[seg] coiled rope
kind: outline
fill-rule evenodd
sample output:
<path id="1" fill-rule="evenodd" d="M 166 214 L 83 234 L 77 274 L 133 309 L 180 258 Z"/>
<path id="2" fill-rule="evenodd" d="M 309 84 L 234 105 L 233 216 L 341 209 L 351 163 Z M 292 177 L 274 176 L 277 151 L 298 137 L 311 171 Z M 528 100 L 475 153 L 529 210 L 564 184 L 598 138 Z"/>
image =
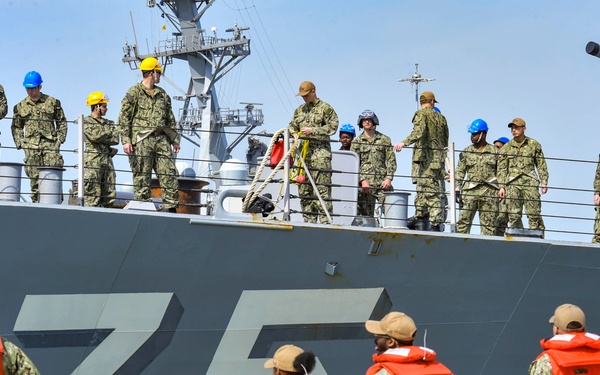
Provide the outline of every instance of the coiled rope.
<path id="1" fill-rule="evenodd" d="M 260 179 L 263 170 L 266 164 L 269 163 L 273 148 L 275 144 L 283 133 L 288 130 L 287 128 L 283 128 L 274 133 L 272 137 L 264 157 L 256 172 L 247 194 L 243 201 L 242 210 L 244 213 L 248 208 L 251 205 L 264 189 L 272 180 L 278 171 L 282 169 L 284 165 L 289 159 L 296 149 L 300 140 L 300 134 L 293 134 L 294 141 L 289 149 L 281 159 L 270 174 L 256 190 L 254 190 Z"/>

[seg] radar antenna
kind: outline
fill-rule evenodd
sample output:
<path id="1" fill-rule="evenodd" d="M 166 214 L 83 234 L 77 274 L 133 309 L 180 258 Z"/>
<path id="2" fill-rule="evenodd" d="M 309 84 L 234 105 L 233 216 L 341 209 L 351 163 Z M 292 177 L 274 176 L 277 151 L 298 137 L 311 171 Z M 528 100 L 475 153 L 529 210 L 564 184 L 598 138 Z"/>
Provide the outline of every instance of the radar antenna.
<path id="1" fill-rule="evenodd" d="M 245 103 L 244 109 L 234 109 L 224 108 L 219 105 L 215 84 L 250 54 L 250 40 L 243 33 L 250 29 L 235 22 L 233 26 L 225 31 L 232 34 L 232 37 L 218 37 L 216 27 L 210 27 L 212 33 L 208 33 L 201 25 L 201 18 L 216 0 L 170 0 L 166 1 L 146 0 L 147 6 L 159 8 L 164 16 L 170 20 L 176 30 L 170 38 L 160 41 L 154 51 L 144 55 L 138 53 L 137 40 L 134 33 L 135 42 L 134 46 L 125 44 L 123 62 L 129 64 L 131 69 L 138 69 L 143 59 L 150 56 L 159 59 L 164 69 L 176 59 L 181 60 L 188 64 L 191 74 L 187 90 L 183 90 L 174 85 L 180 93 L 174 99 L 183 101 L 183 106 L 180 110 L 178 123 L 182 136 L 194 136 L 200 138 L 200 151 L 199 176 L 212 177 L 219 171 L 222 163 L 230 158 L 232 149 L 256 127 L 264 124 L 264 117 L 261 108 L 255 108 L 259 103 Z M 241 134 L 230 145 L 225 127 L 243 127 Z M 164 74 L 161 79 L 168 80 Z"/>
<path id="2" fill-rule="evenodd" d="M 421 74 L 418 71 L 418 63 L 415 63 L 416 70 L 412 77 L 408 78 L 400 79 L 399 82 L 410 82 L 412 86 L 413 84 L 415 87 L 415 96 L 417 111 L 419 108 L 420 103 L 419 100 L 419 84 L 422 83 L 426 82 L 435 81 L 435 78 L 422 78 Z"/>

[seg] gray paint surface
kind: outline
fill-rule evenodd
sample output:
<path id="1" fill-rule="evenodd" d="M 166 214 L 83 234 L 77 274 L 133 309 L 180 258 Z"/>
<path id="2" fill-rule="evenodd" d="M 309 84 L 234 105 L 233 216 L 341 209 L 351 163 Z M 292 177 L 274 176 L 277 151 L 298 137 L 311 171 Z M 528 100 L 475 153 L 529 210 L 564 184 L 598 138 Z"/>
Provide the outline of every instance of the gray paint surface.
<path id="1" fill-rule="evenodd" d="M 390 310 L 403 311 L 413 317 L 419 328 L 416 344 L 425 344 L 438 352 L 438 358 L 458 374 L 501 374 L 526 371 L 529 362 L 539 353 L 539 338 L 550 336 L 547 320 L 557 305 L 568 302 L 580 305 L 589 317 L 589 331 L 597 331 L 594 317 L 600 316 L 600 298 L 583 286 L 592 285 L 600 275 L 600 250 L 594 245 L 537 240 L 493 238 L 449 234 L 300 224 L 283 225 L 237 222 L 217 222 L 208 218 L 73 207 L 34 205 L 0 202 L 0 228 L 4 266 L 0 278 L 4 286 L 1 309 L 0 334 L 22 345 L 43 374 L 70 374 L 112 336 L 106 325 L 97 324 L 91 332 L 65 332 L 62 342 L 43 330 L 54 329 L 44 318 L 49 311 L 56 315 L 86 313 L 74 295 L 92 299 L 97 307 L 99 298 L 119 300 L 131 295 L 131 301 L 150 295 L 166 296 L 149 316 L 165 315 L 156 333 L 162 350 L 135 350 L 135 366 L 118 370 L 132 374 L 207 373 L 212 365 L 237 366 L 217 353 L 220 345 L 233 351 L 232 358 L 257 365 L 249 374 L 260 373 L 258 364 L 273 354 L 278 345 L 292 342 L 316 353 L 324 373 L 362 373 L 371 365 L 373 339 L 364 329 L 364 319 L 379 319 Z M 245 335 L 245 326 L 233 323 L 256 319 L 270 322 L 266 306 L 284 306 L 291 314 L 257 328 L 255 323 L 241 351 L 238 345 L 227 344 L 229 335 Z M 32 310 L 28 305 L 58 295 L 66 298 L 60 309 L 43 304 Z M 254 317 L 248 299 L 250 295 L 261 296 Z M 332 277 L 324 272 L 328 261 L 340 264 Z M 147 335 L 147 330 L 132 323 L 132 335 Z M 373 242 L 381 243 L 378 255 L 366 254 Z M 333 297 L 329 306 L 325 297 L 329 292 Z M 167 295 L 171 298 L 165 313 Z M 300 324 L 297 317 L 306 315 Z"/>

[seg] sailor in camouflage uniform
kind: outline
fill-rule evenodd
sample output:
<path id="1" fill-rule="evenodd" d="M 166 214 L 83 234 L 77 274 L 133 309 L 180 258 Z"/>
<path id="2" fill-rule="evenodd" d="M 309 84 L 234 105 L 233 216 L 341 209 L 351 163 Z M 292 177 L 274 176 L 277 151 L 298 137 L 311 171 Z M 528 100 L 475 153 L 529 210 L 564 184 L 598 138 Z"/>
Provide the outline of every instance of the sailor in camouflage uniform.
<path id="1" fill-rule="evenodd" d="M 441 231 L 441 225 L 444 221 L 443 212 L 443 205 L 445 194 L 445 181 L 444 183 L 446 149 L 448 145 L 449 133 L 446 118 L 439 112 L 434 109 L 435 97 L 432 92 L 427 91 L 420 95 L 421 109 L 416 112 L 413 118 L 413 130 L 406 139 L 396 145 L 394 149 L 399 152 L 405 146 L 415 144 L 413 152 L 413 163 L 419 165 L 412 171 L 417 175 L 412 177 L 416 182 L 415 213 L 416 229 L 423 229 L 424 220 L 429 217 L 432 231 Z"/>
<path id="2" fill-rule="evenodd" d="M 594 203 L 596 212 L 596 216 L 594 224 L 594 235 L 592 241 L 594 243 L 600 243 L 600 160 L 598 161 L 594 182 Z"/>
<path id="3" fill-rule="evenodd" d="M 39 372 L 33 363 L 21 349 L 9 341 L 0 336 L 0 346 L 1 364 L 4 375 L 39 375 Z"/>
<path id="4" fill-rule="evenodd" d="M 545 231 L 545 227 L 541 213 L 540 184 L 542 194 L 546 194 L 549 175 L 541 144 L 533 139 L 525 136 L 526 122 L 520 118 L 516 118 L 507 126 L 511 128 L 513 138 L 501 149 L 498 167 L 498 177 L 500 188 L 499 193 L 500 199 L 506 199 L 505 206 L 508 213 L 508 221 L 511 228 L 523 229 L 522 216 L 523 205 L 527 215 L 530 229 Z"/>
<path id="5" fill-rule="evenodd" d="M 506 200 L 499 200 L 498 217 L 496 218 L 495 227 L 495 235 L 503 236 L 508 222 L 508 214 L 506 208 Z M 494 145 L 499 151 L 507 143 L 509 142 L 509 139 L 505 137 L 501 137 L 494 141 Z"/>
<path id="6" fill-rule="evenodd" d="M 140 69 L 143 74 L 143 80 L 129 89 L 121 103 L 122 107 L 118 120 L 119 130 L 124 151 L 128 155 L 134 179 L 134 196 L 137 201 L 151 201 L 151 178 L 153 169 L 158 178 L 162 191 L 162 200 L 165 211 L 175 212 L 179 204 L 178 173 L 173 158 L 173 152 L 178 153 L 180 149 L 180 136 L 177 131 L 170 98 L 163 89 L 155 84 L 160 82 L 162 68 L 156 58 L 148 57 L 141 62 Z"/>
<path id="7" fill-rule="evenodd" d="M 26 74 L 23 85 L 26 89 L 28 96 L 14 107 L 14 114 L 11 129 L 16 148 L 25 150 L 25 171 L 30 179 L 31 193 L 31 198 L 34 203 L 39 201 L 39 167 L 62 167 L 64 162 L 60 152 L 60 146 L 65 142 L 67 134 L 67 122 L 60 101 L 41 92 L 42 77 L 38 72 L 32 71 Z"/>
<path id="8" fill-rule="evenodd" d="M 586 374 L 591 375 L 600 373 L 600 336 L 594 333 L 586 331 L 586 319 L 585 314 L 581 308 L 569 303 L 558 306 L 549 321 L 552 325 L 553 337 L 541 339 L 540 344 L 543 350 L 530 365 L 528 375 L 579 374 Z"/>
<path id="9" fill-rule="evenodd" d="M 494 145 L 487 143 L 486 136 L 489 129 L 487 123 L 481 119 L 475 119 L 468 129 L 472 144 L 461 152 L 455 174 L 456 190 L 456 199 L 460 206 L 460 216 L 456 226 L 457 232 L 466 234 L 470 233 L 473 220 L 477 210 L 479 213 L 480 229 L 481 235 L 495 235 L 495 222 L 498 211 L 498 189 L 497 176 L 498 150 Z"/>
<path id="10" fill-rule="evenodd" d="M 7 100 L 6 98 L 4 89 L 2 85 L 0 85 L 0 120 L 4 118 L 6 115 L 8 111 L 8 107 Z"/>
<path id="11" fill-rule="evenodd" d="M 379 124 L 379 120 L 374 112 L 370 110 L 364 110 L 358 118 L 358 126 L 364 131 L 351 143 L 351 150 L 357 153 L 360 158 L 360 166 L 359 183 L 361 187 L 359 191 L 358 208 L 358 214 L 362 216 L 373 217 L 374 215 L 376 199 L 382 206 L 385 201 L 385 191 L 393 190 L 391 182 L 396 169 L 396 158 L 394 154 L 391 139 L 387 136 L 377 131 L 376 128 Z"/>
<path id="12" fill-rule="evenodd" d="M 292 134 L 302 133 L 300 135 L 310 138 L 302 142 L 309 142 L 308 150 L 305 160 L 306 164 L 329 213 L 333 214 L 333 206 L 331 200 L 331 155 L 330 136 L 335 134 L 339 124 L 338 116 L 332 106 L 317 97 L 315 85 L 311 82 L 305 81 L 300 86 L 297 96 L 301 96 L 305 103 L 301 105 L 295 110 L 294 115 L 288 127 Z M 314 223 L 319 219 L 321 223 L 330 223 L 309 181 L 298 186 L 304 221 Z M 298 149 L 303 148 L 301 143 Z"/>
<path id="13" fill-rule="evenodd" d="M 348 151 L 351 149 L 351 144 L 356 136 L 356 132 L 353 125 L 348 123 L 340 126 L 339 135 L 339 139 L 341 146 L 339 150 L 343 150 Z"/>
<path id="14" fill-rule="evenodd" d="M 116 196 L 116 190 L 115 186 L 116 176 L 112 159 L 117 152 L 116 148 L 110 146 L 119 144 L 119 136 L 114 121 L 108 120 L 103 117 L 107 112 L 107 104 L 110 100 L 101 92 L 93 92 L 88 96 L 86 105 L 91 107 L 91 114 L 85 117 L 83 122 L 84 126 L 85 156 L 84 191 L 85 189 L 84 206 L 112 207 Z"/>

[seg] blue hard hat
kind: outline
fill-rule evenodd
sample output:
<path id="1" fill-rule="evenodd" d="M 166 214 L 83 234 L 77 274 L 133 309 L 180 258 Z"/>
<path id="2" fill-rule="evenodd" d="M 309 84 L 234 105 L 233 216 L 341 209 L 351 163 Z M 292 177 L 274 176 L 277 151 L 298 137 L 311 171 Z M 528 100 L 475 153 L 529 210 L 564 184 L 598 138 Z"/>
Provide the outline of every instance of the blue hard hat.
<path id="1" fill-rule="evenodd" d="M 348 123 L 341 125 L 339 132 L 340 134 L 342 133 L 346 133 L 351 134 L 354 138 L 356 135 L 356 134 L 354 126 L 349 123 Z"/>
<path id="2" fill-rule="evenodd" d="M 484 131 L 488 131 L 488 129 L 489 129 L 487 124 L 484 120 L 480 119 L 475 119 L 471 124 L 468 129 L 468 133 L 472 134 Z"/>
<path id="3" fill-rule="evenodd" d="M 366 119 L 370 119 L 372 120 L 374 125 L 379 125 L 379 121 L 378 118 L 374 112 L 375 111 L 373 111 L 369 109 L 365 109 L 358 117 L 358 119 L 357 124 L 361 130 L 363 128 L 362 124 L 362 120 Z"/>
<path id="4" fill-rule="evenodd" d="M 498 141 L 503 143 L 504 144 L 508 143 L 509 141 L 510 140 L 506 137 L 502 137 L 498 138 L 495 142 L 494 140 L 494 143 Z"/>
<path id="5" fill-rule="evenodd" d="M 438 112 L 439 113 L 441 113 L 440 109 L 438 107 L 434 106 L 434 110 Z"/>
<path id="6" fill-rule="evenodd" d="M 38 72 L 34 71 L 29 71 L 26 75 L 24 79 L 23 86 L 26 88 L 34 88 L 38 86 L 43 82 L 41 76 Z"/>

